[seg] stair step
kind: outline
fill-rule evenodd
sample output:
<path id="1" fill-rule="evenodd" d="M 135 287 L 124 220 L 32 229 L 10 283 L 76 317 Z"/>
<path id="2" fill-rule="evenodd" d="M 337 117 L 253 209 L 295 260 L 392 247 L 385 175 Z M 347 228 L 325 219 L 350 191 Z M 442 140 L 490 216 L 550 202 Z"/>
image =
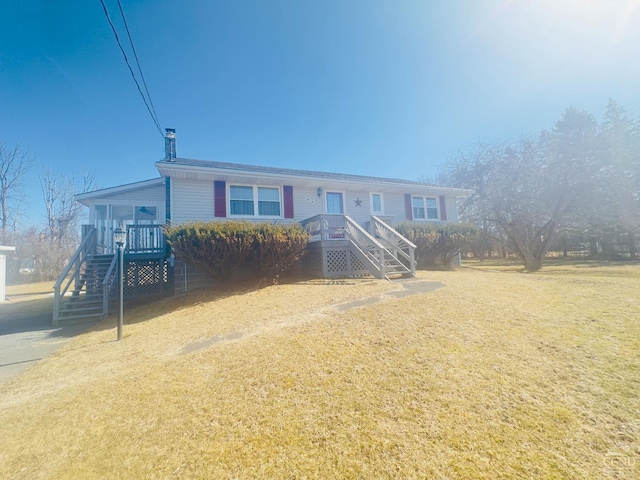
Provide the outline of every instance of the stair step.
<path id="1" fill-rule="evenodd" d="M 94 294 L 92 295 L 86 295 L 71 297 L 66 297 L 62 299 L 62 303 L 69 304 L 80 304 L 88 302 L 100 302 L 104 299 L 102 294 Z"/>
<path id="2" fill-rule="evenodd" d="M 92 310 L 102 310 L 103 306 L 102 303 L 88 303 L 86 304 L 67 304 L 61 305 L 60 312 L 67 311 Z"/>
<path id="3" fill-rule="evenodd" d="M 102 314 L 91 314 L 87 315 L 82 315 L 62 317 L 58 318 L 54 325 L 58 326 L 63 326 L 84 323 L 92 322 L 99 318 L 103 316 Z"/>

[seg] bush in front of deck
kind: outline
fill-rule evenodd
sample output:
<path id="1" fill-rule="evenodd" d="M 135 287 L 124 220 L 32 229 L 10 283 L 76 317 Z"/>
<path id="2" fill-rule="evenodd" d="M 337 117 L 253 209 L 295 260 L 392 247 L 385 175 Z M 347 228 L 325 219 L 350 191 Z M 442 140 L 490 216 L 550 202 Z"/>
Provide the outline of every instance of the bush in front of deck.
<path id="1" fill-rule="evenodd" d="M 310 236 L 298 225 L 277 225 L 269 223 L 256 223 L 245 221 L 223 221 L 221 222 L 193 222 L 165 228 L 165 235 L 175 254 L 183 259 L 200 267 L 219 280 L 228 281 L 236 270 L 247 266 L 260 278 L 274 277 L 286 272 L 304 255 Z"/>
<path id="2" fill-rule="evenodd" d="M 451 269 L 460 251 L 470 246 L 478 236 L 478 229 L 470 223 L 434 223 L 412 222 L 403 222 L 394 227 L 397 231 L 416 245 L 415 255 L 418 268 L 429 269 Z"/>

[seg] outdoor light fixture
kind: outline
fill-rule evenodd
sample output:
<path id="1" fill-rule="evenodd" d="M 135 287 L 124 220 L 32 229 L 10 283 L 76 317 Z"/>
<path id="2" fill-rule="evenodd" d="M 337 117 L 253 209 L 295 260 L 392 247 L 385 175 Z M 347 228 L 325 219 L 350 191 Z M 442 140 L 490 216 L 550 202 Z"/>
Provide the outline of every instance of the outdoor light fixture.
<path id="1" fill-rule="evenodd" d="M 118 227 L 114 232 L 114 241 L 117 246 L 118 254 L 119 295 L 119 311 L 117 327 L 117 340 L 120 341 L 122 337 L 124 313 L 123 303 L 124 285 L 124 269 L 123 252 L 126 240 L 127 232 Z"/>
<path id="2" fill-rule="evenodd" d="M 322 196 L 322 188 L 320 187 L 318 187 L 317 192 L 317 196 L 320 197 Z"/>
<path id="3" fill-rule="evenodd" d="M 118 248 L 122 248 L 126 240 L 126 232 L 120 228 L 117 228 L 114 232 L 114 241 L 116 244 Z"/>

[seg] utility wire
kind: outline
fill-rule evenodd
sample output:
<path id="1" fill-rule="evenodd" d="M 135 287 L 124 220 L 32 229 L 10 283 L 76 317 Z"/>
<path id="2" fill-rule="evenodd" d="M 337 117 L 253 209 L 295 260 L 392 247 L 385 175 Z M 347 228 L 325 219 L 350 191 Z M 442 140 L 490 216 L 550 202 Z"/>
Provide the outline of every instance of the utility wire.
<path id="1" fill-rule="evenodd" d="M 126 64 L 141 96 L 146 107 L 153 121 L 161 136 L 165 137 L 161 128 L 159 122 L 152 111 L 146 98 L 143 93 L 139 83 L 129 62 L 128 58 L 124 49 L 120 41 L 118 34 L 112 21 L 110 17 L 106 6 L 104 0 L 100 0 L 107 20 L 114 34 L 117 43 L 124 58 Z"/>
<path id="2" fill-rule="evenodd" d="M 150 93 L 147 86 L 146 82 L 137 54 L 130 32 L 123 9 L 122 5 L 120 0 L 117 0 L 118 5 L 128 37 L 140 75 L 153 115 L 156 125 L 160 123 L 154 107 Z"/>

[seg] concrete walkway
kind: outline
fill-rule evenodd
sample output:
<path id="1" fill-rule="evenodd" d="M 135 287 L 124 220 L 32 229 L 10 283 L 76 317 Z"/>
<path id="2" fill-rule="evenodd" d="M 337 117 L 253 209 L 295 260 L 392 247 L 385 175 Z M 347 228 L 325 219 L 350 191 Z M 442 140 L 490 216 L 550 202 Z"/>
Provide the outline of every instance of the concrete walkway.
<path id="1" fill-rule="evenodd" d="M 17 375 L 56 350 L 74 336 L 88 329 L 93 323 L 87 323 L 56 328 L 52 327 L 53 294 L 41 295 L 23 295 L 9 296 L 7 301 L 0 304 L 0 385 Z"/>

